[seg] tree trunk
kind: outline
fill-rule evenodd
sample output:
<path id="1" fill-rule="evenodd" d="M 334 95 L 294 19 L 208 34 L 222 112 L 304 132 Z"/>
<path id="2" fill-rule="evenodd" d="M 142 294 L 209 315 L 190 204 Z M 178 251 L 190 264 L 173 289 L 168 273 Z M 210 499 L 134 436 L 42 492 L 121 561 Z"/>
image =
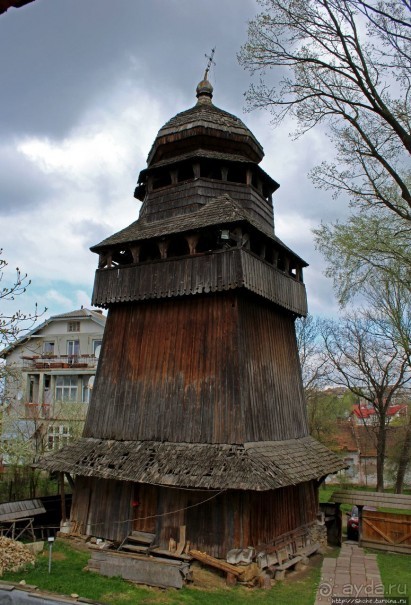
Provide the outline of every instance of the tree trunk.
<path id="1" fill-rule="evenodd" d="M 410 459 L 411 453 L 411 415 L 410 413 L 405 436 L 401 449 L 397 473 L 396 480 L 395 489 L 395 493 L 400 494 L 402 493 L 404 480 L 407 467 Z"/>
<path id="2" fill-rule="evenodd" d="M 377 492 L 384 492 L 384 467 L 386 448 L 386 417 L 385 413 L 380 412 L 379 420 L 379 424 L 377 436 L 377 489 L 376 487 Z"/>

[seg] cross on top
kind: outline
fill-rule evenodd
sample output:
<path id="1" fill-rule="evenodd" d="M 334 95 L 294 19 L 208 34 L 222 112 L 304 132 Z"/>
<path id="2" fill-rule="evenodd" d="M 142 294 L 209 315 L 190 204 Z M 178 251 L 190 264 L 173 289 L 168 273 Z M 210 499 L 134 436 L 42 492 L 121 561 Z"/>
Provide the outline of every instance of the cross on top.
<path id="1" fill-rule="evenodd" d="M 209 55 L 205 54 L 205 56 L 208 60 L 207 66 L 206 67 L 204 76 L 204 80 L 207 80 L 208 78 L 208 74 L 211 67 L 211 65 L 216 65 L 215 61 L 213 59 L 215 52 L 216 47 L 214 47 L 213 49 L 212 47 L 211 54 Z"/>

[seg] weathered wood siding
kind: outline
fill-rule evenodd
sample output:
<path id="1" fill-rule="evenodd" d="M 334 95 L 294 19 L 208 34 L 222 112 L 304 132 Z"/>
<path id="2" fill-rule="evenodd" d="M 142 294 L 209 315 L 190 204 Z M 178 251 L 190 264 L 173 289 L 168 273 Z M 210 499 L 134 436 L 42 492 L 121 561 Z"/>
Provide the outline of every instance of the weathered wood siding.
<path id="1" fill-rule="evenodd" d="M 173 216 L 179 213 L 190 212 L 195 208 L 199 208 L 207 201 L 223 194 L 227 193 L 252 215 L 265 231 L 273 232 L 274 228 L 273 209 L 271 203 L 264 199 L 258 191 L 249 185 L 219 180 L 208 179 L 203 177 L 191 181 L 179 183 L 148 193 L 144 205 L 144 211 L 141 215 L 149 221 L 156 221 Z"/>
<path id="2" fill-rule="evenodd" d="M 108 539 L 121 541 L 132 529 L 132 501 L 134 490 L 133 484 L 129 482 L 98 479 L 78 476 L 75 481 L 75 488 L 71 510 L 72 532 L 100 537 Z"/>
<path id="3" fill-rule="evenodd" d="M 171 442 L 240 444 L 250 441 L 273 441 L 298 438 L 308 435 L 293 318 L 254 296 L 227 294 L 117 305 L 109 311 L 97 373 L 83 436 L 104 439 L 167 441 Z"/>
<path id="4" fill-rule="evenodd" d="M 231 491 L 218 494 L 212 492 L 171 489 L 148 485 L 134 485 L 134 501 L 139 505 L 133 507 L 129 492 L 119 490 L 119 482 L 86 478 L 76 480 L 81 482 L 81 489 L 77 489 L 71 517 L 75 528 L 88 528 L 88 534 L 120 541 L 131 531 L 128 519 L 134 518 L 132 529 L 156 533 L 155 544 L 166 549 L 171 536 L 178 542 L 180 525 L 186 525 L 186 537 L 192 548 L 204 551 L 213 556 L 224 557 L 230 548 L 262 547 L 266 544 L 271 544 L 279 536 L 315 522 L 318 507 L 315 482 L 308 482 L 285 488 L 265 492 Z M 88 493 L 94 493 L 100 489 L 107 498 L 103 501 L 88 498 Z"/>
<path id="5" fill-rule="evenodd" d="M 186 296 L 195 294 L 226 291 L 239 288 L 245 288 L 269 300 L 298 315 L 306 316 L 307 310 L 306 293 L 304 284 L 270 265 L 246 250 L 234 248 L 228 250 L 210 254 L 202 254 L 129 266 L 97 270 L 92 299 L 93 305 L 108 306 L 114 303 Z"/>

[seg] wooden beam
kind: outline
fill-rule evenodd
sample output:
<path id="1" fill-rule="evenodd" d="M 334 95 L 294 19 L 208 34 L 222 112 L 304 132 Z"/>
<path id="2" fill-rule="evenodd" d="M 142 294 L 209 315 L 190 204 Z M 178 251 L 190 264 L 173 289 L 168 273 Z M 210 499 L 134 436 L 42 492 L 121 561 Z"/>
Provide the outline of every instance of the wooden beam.
<path id="1" fill-rule="evenodd" d="M 215 558 L 211 556 L 201 552 L 197 550 L 190 550 L 189 555 L 195 559 L 205 564 L 225 572 L 225 573 L 235 575 L 233 576 L 237 577 L 241 576 L 244 572 L 244 571 L 224 561 Z"/>

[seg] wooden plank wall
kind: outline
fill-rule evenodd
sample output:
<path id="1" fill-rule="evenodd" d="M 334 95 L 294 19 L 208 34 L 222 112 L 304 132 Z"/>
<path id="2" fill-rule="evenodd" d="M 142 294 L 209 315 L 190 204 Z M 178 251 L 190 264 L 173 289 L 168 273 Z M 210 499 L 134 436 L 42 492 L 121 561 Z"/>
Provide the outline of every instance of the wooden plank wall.
<path id="1" fill-rule="evenodd" d="M 134 488 L 133 483 L 84 477 L 78 476 L 76 480 L 71 511 L 72 532 L 104 538 L 112 540 L 120 541 L 131 532 L 133 513 L 132 503 Z"/>
<path id="2" fill-rule="evenodd" d="M 264 230 L 272 233 L 274 229 L 273 209 L 272 204 L 263 198 L 261 194 L 250 185 L 201 177 L 196 180 L 174 184 L 172 186 L 153 191 L 147 194 L 142 215 L 150 221 L 157 221 L 181 213 L 189 212 L 204 205 L 207 201 L 223 194 L 228 194 L 252 214 Z"/>
<path id="3" fill-rule="evenodd" d="M 167 441 L 171 442 L 240 444 L 249 441 L 265 441 L 299 438 L 308 434 L 293 319 L 270 306 L 244 296 L 228 294 L 210 297 L 200 296 L 195 298 L 135 304 L 124 304 L 113 307 L 108 316 L 100 359 L 83 436 L 107 439 Z"/>
<path id="4" fill-rule="evenodd" d="M 263 302 L 257 305 L 252 297 L 238 297 L 239 311 L 239 350 L 244 352 L 240 374 L 243 399 L 246 436 L 245 441 L 274 441 L 302 437 L 308 435 L 308 426 L 299 359 L 293 319 L 287 314 L 279 312 Z"/>
<path id="5" fill-rule="evenodd" d="M 152 532 L 156 534 L 155 544 L 166 549 L 171 537 L 178 542 L 180 525 L 186 525 L 186 537 L 192 547 L 222 559 L 231 548 L 262 547 L 266 544 L 270 544 L 279 536 L 316 521 L 317 506 L 315 482 L 308 482 L 295 486 L 264 492 L 230 491 L 220 494 L 215 492 L 173 489 L 147 485 L 134 485 L 134 500 L 138 496 L 138 506 L 132 508 L 129 488 L 114 481 L 83 478 L 79 482 L 71 517 L 74 527 L 86 527 L 89 534 L 120 541 L 132 530 L 130 524 L 117 522 L 134 517 L 133 530 Z M 90 493 L 101 493 L 101 499 L 89 497 Z"/>
<path id="6" fill-rule="evenodd" d="M 94 305 L 108 306 L 113 303 L 195 295 L 203 293 L 227 291 L 244 286 L 251 291 L 299 315 L 306 315 L 307 311 L 306 293 L 304 284 L 291 277 L 247 251 L 236 248 L 211 254 L 201 254 L 175 259 L 170 259 L 128 266 L 101 269 L 96 271 L 92 300 Z"/>

